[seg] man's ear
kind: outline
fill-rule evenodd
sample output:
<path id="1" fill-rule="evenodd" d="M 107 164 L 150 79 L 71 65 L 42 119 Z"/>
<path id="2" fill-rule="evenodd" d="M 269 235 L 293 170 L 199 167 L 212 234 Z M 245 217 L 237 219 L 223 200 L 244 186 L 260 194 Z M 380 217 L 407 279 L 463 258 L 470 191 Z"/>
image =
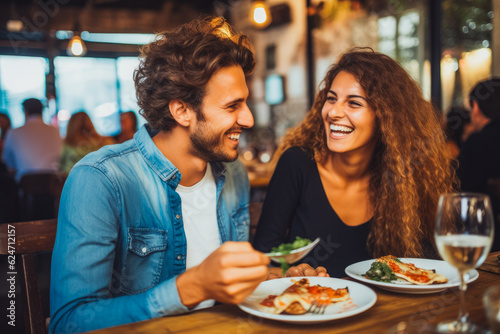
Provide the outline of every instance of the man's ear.
<path id="1" fill-rule="evenodd" d="M 189 126 L 190 122 L 190 114 L 188 111 L 188 106 L 183 101 L 176 99 L 169 101 L 169 109 L 173 117 L 177 122 L 180 125 L 185 127 Z"/>
<path id="2" fill-rule="evenodd" d="M 471 107 L 471 115 L 473 112 L 477 112 L 479 109 L 479 107 L 476 101 L 473 100 L 471 101 L 472 103 L 470 107 Z"/>

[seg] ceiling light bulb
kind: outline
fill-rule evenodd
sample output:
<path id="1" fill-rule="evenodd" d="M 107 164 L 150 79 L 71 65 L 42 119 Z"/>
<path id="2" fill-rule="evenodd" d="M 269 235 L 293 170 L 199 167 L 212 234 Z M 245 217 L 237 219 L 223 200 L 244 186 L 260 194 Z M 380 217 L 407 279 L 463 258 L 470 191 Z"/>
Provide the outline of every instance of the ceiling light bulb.
<path id="1" fill-rule="evenodd" d="M 264 1 L 253 1 L 252 3 L 252 7 L 250 11 L 250 19 L 253 24 L 257 27 L 260 28 L 264 28 L 268 26 L 271 22 L 271 17 L 269 9 L 267 5 Z"/>
<path id="2" fill-rule="evenodd" d="M 75 56 L 82 56 L 86 54 L 87 49 L 84 42 L 83 41 L 79 36 L 75 35 L 69 42 L 68 44 L 67 51 L 68 55 Z"/>

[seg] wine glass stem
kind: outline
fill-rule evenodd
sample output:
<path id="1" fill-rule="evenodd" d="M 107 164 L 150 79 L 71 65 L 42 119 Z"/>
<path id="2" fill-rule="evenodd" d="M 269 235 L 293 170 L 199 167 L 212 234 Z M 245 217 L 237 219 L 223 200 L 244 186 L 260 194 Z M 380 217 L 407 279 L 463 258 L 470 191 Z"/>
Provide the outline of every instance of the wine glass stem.
<path id="1" fill-rule="evenodd" d="M 459 272 L 460 280 L 460 284 L 459 288 L 460 292 L 460 306 L 459 313 L 457 321 L 457 327 L 461 329 L 465 329 L 467 325 L 468 321 L 468 314 L 466 308 L 465 297 L 465 293 L 467 289 L 467 285 L 465 281 L 465 276 L 466 272 L 462 270 L 460 271 Z"/>

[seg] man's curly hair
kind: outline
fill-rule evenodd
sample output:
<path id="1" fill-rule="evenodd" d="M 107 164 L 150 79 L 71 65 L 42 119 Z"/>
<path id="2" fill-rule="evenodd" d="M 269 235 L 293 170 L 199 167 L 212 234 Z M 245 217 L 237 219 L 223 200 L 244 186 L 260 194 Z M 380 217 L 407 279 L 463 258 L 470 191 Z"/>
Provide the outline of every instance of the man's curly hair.
<path id="1" fill-rule="evenodd" d="M 134 73 L 134 79 L 138 104 L 141 109 L 140 113 L 144 116 L 154 130 L 168 131 L 174 127 L 176 123 L 169 110 L 170 100 L 179 99 L 195 110 L 199 119 L 203 119 L 200 107 L 205 94 L 206 85 L 214 73 L 223 68 L 231 66 L 241 66 L 247 77 L 253 71 L 255 64 L 252 46 L 247 36 L 236 32 L 223 18 L 205 17 L 194 20 L 175 29 L 158 34 L 155 41 L 143 47 L 141 51 L 141 61 L 138 68 Z"/>

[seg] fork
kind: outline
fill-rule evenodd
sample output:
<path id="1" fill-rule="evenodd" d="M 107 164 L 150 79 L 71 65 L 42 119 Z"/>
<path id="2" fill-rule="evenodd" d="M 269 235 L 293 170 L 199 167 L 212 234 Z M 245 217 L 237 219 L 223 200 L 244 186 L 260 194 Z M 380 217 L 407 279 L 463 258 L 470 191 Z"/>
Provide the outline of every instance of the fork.
<path id="1" fill-rule="evenodd" d="M 324 314 L 325 312 L 325 310 L 328 305 L 327 303 L 313 301 L 310 308 L 309 308 L 308 312 L 315 314 Z"/>

